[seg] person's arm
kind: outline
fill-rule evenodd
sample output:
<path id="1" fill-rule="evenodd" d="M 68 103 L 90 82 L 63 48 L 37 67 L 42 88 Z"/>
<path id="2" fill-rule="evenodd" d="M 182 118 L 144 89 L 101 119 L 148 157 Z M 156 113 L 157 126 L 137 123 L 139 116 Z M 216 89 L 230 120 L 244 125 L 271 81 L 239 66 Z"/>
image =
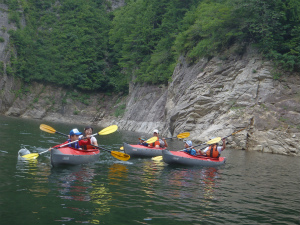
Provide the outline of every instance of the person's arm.
<path id="1" fill-rule="evenodd" d="M 199 152 L 203 155 L 206 155 L 207 150 L 208 152 L 208 147 L 205 148 L 205 149 L 201 151 L 199 148 Z"/>
<path id="2" fill-rule="evenodd" d="M 161 139 L 164 141 L 165 147 L 168 147 L 168 145 L 165 138 Z"/>
<path id="3" fill-rule="evenodd" d="M 96 138 L 94 137 L 92 137 L 91 140 L 91 144 L 98 146 L 98 143 Z"/>
<path id="4" fill-rule="evenodd" d="M 224 137 L 222 140 L 223 142 L 222 151 L 225 150 L 226 146 L 226 142 Z"/>

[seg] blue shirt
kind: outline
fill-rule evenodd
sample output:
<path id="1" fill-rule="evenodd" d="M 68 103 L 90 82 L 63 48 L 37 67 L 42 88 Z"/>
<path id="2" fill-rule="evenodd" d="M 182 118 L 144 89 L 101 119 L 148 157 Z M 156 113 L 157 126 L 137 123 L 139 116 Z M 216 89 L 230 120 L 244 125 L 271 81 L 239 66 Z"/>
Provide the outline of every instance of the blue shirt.
<path id="1" fill-rule="evenodd" d="M 196 156 L 197 153 L 195 149 L 184 149 L 183 151 L 191 155 Z"/>

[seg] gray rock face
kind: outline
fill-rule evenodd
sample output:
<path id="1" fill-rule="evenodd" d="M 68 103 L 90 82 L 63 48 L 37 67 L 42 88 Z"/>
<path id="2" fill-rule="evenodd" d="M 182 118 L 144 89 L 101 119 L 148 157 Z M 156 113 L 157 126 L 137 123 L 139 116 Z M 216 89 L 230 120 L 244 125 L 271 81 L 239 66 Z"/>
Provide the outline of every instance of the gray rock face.
<path id="1" fill-rule="evenodd" d="M 165 127 L 166 122 L 165 117 L 165 108 L 167 97 L 167 87 L 147 86 L 142 86 L 138 84 L 130 84 L 130 91 L 126 106 L 126 111 L 123 117 L 117 121 L 118 124 L 122 129 L 148 133 L 152 135 L 152 130 L 155 129 Z"/>
<path id="2" fill-rule="evenodd" d="M 249 49 L 243 57 L 233 56 L 226 60 L 221 60 L 217 57 L 210 60 L 202 60 L 190 67 L 183 57 L 173 73 L 172 82 L 166 87 L 161 88 L 137 85 L 133 86 L 127 101 L 127 112 L 123 118 L 117 121 L 122 129 L 148 132 L 150 134 L 154 128 L 161 130 L 163 136 L 175 136 L 182 132 L 191 132 L 190 139 L 196 142 L 205 142 L 214 137 L 225 137 L 243 128 L 247 129 L 227 138 L 228 147 L 234 148 L 289 155 L 300 155 L 298 138 L 300 133 L 299 116 L 300 96 L 298 92 L 300 80 L 297 74 L 284 74 L 281 80 L 273 80 L 274 68 L 270 62 L 264 62 L 254 50 Z"/>

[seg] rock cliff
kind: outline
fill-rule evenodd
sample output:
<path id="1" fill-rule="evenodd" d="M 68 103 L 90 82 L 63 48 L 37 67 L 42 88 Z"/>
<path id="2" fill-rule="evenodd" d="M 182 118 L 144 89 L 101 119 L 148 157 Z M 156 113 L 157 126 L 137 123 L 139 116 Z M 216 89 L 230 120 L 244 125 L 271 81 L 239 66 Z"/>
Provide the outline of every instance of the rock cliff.
<path id="1" fill-rule="evenodd" d="M 188 130 L 191 134 L 190 139 L 197 142 L 204 142 L 213 137 L 225 137 L 246 127 L 246 129 L 228 138 L 228 142 L 232 148 L 299 156 L 299 138 L 300 134 L 299 118 L 300 96 L 299 91 L 300 79 L 297 74 L 283 74 L 280 80 L 274 80 L 277 72 L 271 62 L 264 61 L 255 50 L 250 47 L 243 56 L 231 54 L 224 60 L 217 57 L 207 60 L 200 60 L 197 64 L 189 65 L 182 56 L 173 74 L 172 80 L 167 87 L 155 87 L 132 85 L 127 101 L 126 112 L 124 116 L 116 122 L 124 129 L 146 132 L 150 133 L 153 128 L 161 129 L 163 135 L 175 135 Z"/>
<path id="2" fill-rule="evenodd" d="M 3 68 L 0 72 L 0 113 L 9 116 L 39 119 L 50 121 L 89 124 L 104 126 L 115 124 L 121 129 L 148 133 L 150 135 L 155 127 L 161 131 L 161 136 L 175 136 L 179 133 L 188 131 L 192 134 L 189 138 L 196 142 L 204 142 L 213 137 L 225 137 L 245 127 L 243 131 L 229 137 L 227 142 L 230 148 L 259 151 L 280 154 L 300 156 L 299 144 L 300 128 L 300 79 L 299 74 L 282 74 L 281 79 L 274 79 L 279 73 L 271 62 L 264 61 L 254 49 L 248 48 L 245 54 L 241 55 L 227 52 L 220 57 L 199 60 L 197 64 L 189 64 L 184 57 L 180 58 L 177 66 L 174 71 L 171 82 L 166 86 L 154 86 L 131 83 L 128 97 L 116 94 L 110 95 L 102 93 L 92 94 L 80 93 L 75 90 L 69 90 L 54 86 L 37 83 L 25 84 L 16 78 L 7 75 L 5 71 L 6 66 L 9 62 L 9 54 L 14 51 L 9 47 L 9 36 L 6 29 L 16 29 L 8 23 L 6 10 L 0 11 L 1 26 L 7 28 L 0 31 L 0 36 L 4 37 L 4 42 L 0 42 L 0 59 L 3 63 Z"/>

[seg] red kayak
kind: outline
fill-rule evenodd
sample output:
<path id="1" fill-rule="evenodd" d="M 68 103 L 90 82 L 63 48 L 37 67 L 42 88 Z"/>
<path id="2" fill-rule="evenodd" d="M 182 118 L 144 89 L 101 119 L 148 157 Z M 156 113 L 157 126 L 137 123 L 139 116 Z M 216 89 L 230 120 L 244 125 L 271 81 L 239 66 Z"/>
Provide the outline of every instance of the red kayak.
<path id="1" fill-rule="evenodd" d="M 176 164 L 194 166 L 217 166 L 222 165 L 225 163 L 226 159 L 225 157 L 214 158 L 203 156 L 194 156 L 187 153 L 183 151 L 172 151 L 164 150 L 162 151 L 163 155 L 163 161 L 169 164 Z"/>
<path id="2" fill-rule="evenodd" d="M 53 167 L 55 167 L 61 165 L 75 165 L 84 164 L 96 161 L 99 159 L 100 154 L 100 150 L 98 149 L 92 149 L 82 150 L 76 149 L 69 147 L 63 147 L 61 148 L 54 148 L 50 151 L 51 153 L 51 163 Z"/>

